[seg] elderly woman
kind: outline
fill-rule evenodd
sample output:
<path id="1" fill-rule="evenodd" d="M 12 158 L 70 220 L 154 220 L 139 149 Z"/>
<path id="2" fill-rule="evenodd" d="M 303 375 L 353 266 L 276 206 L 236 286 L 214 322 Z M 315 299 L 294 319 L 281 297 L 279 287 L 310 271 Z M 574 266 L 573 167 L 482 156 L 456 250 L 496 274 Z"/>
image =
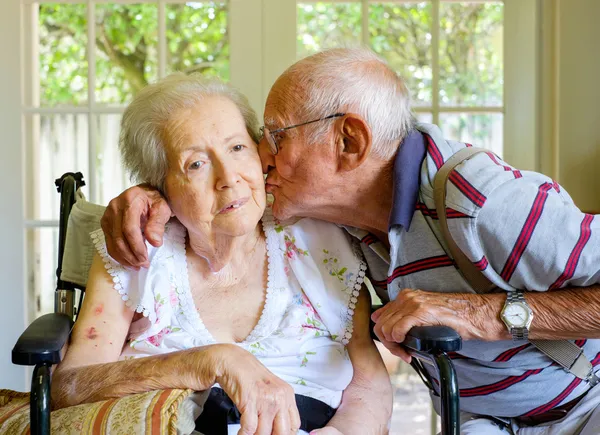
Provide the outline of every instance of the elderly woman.
<path id="1" fill-rule="evenodd" d="M 102 230 L 92 233 L 97 252 L 91 268 L 86 296 L 63 361 L 56 370 L 52 391 L 55 406 L 61 407 L 164 388 L 189 388 L 210 393 L 195 427 L 202 433 L 211 434 L 218 417 L 210 403 L 237 405 L 239 421 L 226 420 L 244 434 L 287 434 L 298 430 L 309 431 L 327 426 L 323 433 L 386 433 L 391 410 L 391 389 L 385 368 L 369 335 L 369 299 L 366 291 L 360 291 L 366 267 L 339 227 L 310 219 L 282 223 L 271 217 L 257 147 L 258 134 L 256 117 L 243 96 L 224 84 L 195 76 L 173 75 L 141 91 L 123 115 L 120 147 L 125 165 L 136 180 L 149 184 L 163 192 L 174 214 L 166 229 L 162 247 L 149 246 L 149 266 L 140 270 L 126 269 L 108 256 Z"/>

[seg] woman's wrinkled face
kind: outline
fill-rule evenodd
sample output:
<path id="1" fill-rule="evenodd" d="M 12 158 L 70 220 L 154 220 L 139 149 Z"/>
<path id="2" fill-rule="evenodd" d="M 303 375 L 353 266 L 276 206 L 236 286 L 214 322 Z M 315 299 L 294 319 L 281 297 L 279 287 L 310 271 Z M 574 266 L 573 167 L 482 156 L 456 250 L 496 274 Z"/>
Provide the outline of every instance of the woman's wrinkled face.
<path id="1" fill-rule="evenodd" d="M 265 188 L 257 146 L 248 133 L 242 116 L 235 104 L 225 97 L 215 96 L 206 98 L 194 107 L 175 112 L 163 131 L 168 163 L 168 170 L 165 182 L 165 192 L 173 212 L 190 234 L 210 239 L 217 235 L 240 236 L 253 231 L 263 214 L 266 203 Z"/>

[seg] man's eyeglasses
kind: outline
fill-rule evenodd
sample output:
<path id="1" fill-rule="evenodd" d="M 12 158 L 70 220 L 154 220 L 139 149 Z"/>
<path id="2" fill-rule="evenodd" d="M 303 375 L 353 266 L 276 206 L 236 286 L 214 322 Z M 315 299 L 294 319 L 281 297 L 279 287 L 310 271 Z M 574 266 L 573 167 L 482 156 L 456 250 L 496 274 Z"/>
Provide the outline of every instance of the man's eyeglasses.
<path id="1" fill-rule="evenodd" d="M 260 128 L 260 132 L 263 137 L 266 138 L 267 142 L 269 145 L 270 150 L 273 155 L 277 154 L 279 149 L 278 142 L 276 135 L 279 133 L 295 128 L 325 120 L 331 119 L 336 117 L 340 117 L 345 115 L 345 113 L 337 113 L 318 119 L 309 121 L 294 125 L 281 128 L 271 131 L 264 126 Z"/>

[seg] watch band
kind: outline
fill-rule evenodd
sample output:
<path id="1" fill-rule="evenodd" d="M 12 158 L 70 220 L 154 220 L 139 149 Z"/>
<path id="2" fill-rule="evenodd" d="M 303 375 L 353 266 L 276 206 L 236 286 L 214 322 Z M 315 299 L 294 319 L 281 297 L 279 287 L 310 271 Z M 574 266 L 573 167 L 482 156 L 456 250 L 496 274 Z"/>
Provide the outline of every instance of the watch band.
<path id="1" fill-rule="evenodd" d="M 527 327 L 511 327 L 510 332 L 514 341 L 520 341 L 527 340 L 529 331 Z M 524 297 L 523 291 L 515 291 L 509 292 L 507 296 L 506 305 L 513 303 L 519 302 L 524 304 L 528 306 L 528 305 Z"/>

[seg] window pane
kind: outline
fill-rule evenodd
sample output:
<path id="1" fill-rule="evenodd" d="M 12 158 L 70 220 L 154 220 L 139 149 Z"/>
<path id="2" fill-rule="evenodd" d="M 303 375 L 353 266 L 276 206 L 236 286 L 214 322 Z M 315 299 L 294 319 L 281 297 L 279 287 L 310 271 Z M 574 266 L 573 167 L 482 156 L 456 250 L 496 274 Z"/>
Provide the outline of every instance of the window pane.
<path id="1" fill-rule="evenodd" d="M 503 2 L 485 3 L 477 2 L 441 2 L 440 9 L 440 100 L 441 105 L 464 106 L 502 106 L 503 100 Z"/>
<path id="2" fill-rule="evenodd" d="M 167 71 L 201 72 L 209 76 L 218 76 L 225 80 L 229 80 L 229 40 L 227 30 L 227 7 L 225 3 L 206 2 L 202 3 L 175 4 L 166 6 L 167 24 Z"/>
<path id="3" fill-rule="evenodd" d="M 432 113 L 428 112 L 418 112 L 416 113 L 415 114 L 415 118 L 416 116 L 418 122 L 425 123 L 431 123 L 433 122 L 433 118 Z"/>
<path id="4" fill-rule="evenodd" d="M 118 142 L 120 129 L 121 115 L 110 114 L 108 115 L 99 115 L 95 118 L 97 138 L 96 143 L 96 182 L 95 189 L 97 201 L 100 204 L 107 205 L 110 200 L 119 195 L 122 191 L 131 186 L 129 179 L 121 163 L 120 153 L 118 147 Z"/>
<path id="5" fill-rule="evenodd" d="M 487 148 L 502 157 L 503 147 L 503 114 L 499 113 L 483 113 L 479 114 L 457 113 L 446 114 L 442 113 L 440 116 L 440 126 L 446 139 L 467 142 L 479 147 Z"/>
<path id="6" fill-rule="evenodd" d="M 44 106 L 69 105 L 84 104 L 87 100 L 87 82 L 88 66 L 86 56 L 87 35 L 86 20 L 86 6 L 82 4 L 41 4 L 39 8 L 39 62 L 40 104 Z"/>
<path id="7" fill-rule="evenodd" d="M 29 284 L 28 301 L 29 314 L 32 319 L 54 311 L 54 293 L 56 286 L 56 276 L 58 245 L 58 228 L 42 228 L 28 229 L 26 234 L 28 247 L 27 251 Z M 59 196 L 56 192 L 54 198 L 58 200 Z"/>
<path id="8" fill-rule="evenodd" d="M 383 56 L 390 64 L 406 81 L 415 104 L 431 104 L 431 91 L 432 75 L 431 64 L 432 60 L 431 51 L 431 3 L 423 2 L 419 3 L 383 3 L 371 5 L 369 11 L 369 24 L 370 42 L 373 50 Z"/>
<path id="9" fill-rule="evenodd" d="M 102 4 L 96 6 L 96 17 L 97 21 L 96 32 L 96 98 L 98 102 L 109 103 L 126 103 L 142 88 L 148 83 L 157 79 L 157 8 L 155 4 Z"/>
<path id="10" fill-rule="evenodd" d="M 59 114 L 61 115 L 28 115 L 25 119 L 28 147 L 32 151 L 27 157 L 27 180 L 31 187 L 32 195 L 26 198 L 27 216 L 32 219 L 46 219 L 55 220 L 59 218 L 59 196 L 54 185 L 54 181 L 66 172 L 82 172 L 85 180 L 89 180 L 88 165 L 88 130 L 87 115 Z M 87 193 L 87 188 L 83 190 Z"/>
<path id="11" fill-rule="evenodd" d="M 297 7 L 297 57 L 302 58 L 324 49 L 352 45 L 358 45 L 361 41 L 361 4 L 357 2 L 351 3 L 335 3 L 319 2 L 317 3 L 299 3 Z"/>

